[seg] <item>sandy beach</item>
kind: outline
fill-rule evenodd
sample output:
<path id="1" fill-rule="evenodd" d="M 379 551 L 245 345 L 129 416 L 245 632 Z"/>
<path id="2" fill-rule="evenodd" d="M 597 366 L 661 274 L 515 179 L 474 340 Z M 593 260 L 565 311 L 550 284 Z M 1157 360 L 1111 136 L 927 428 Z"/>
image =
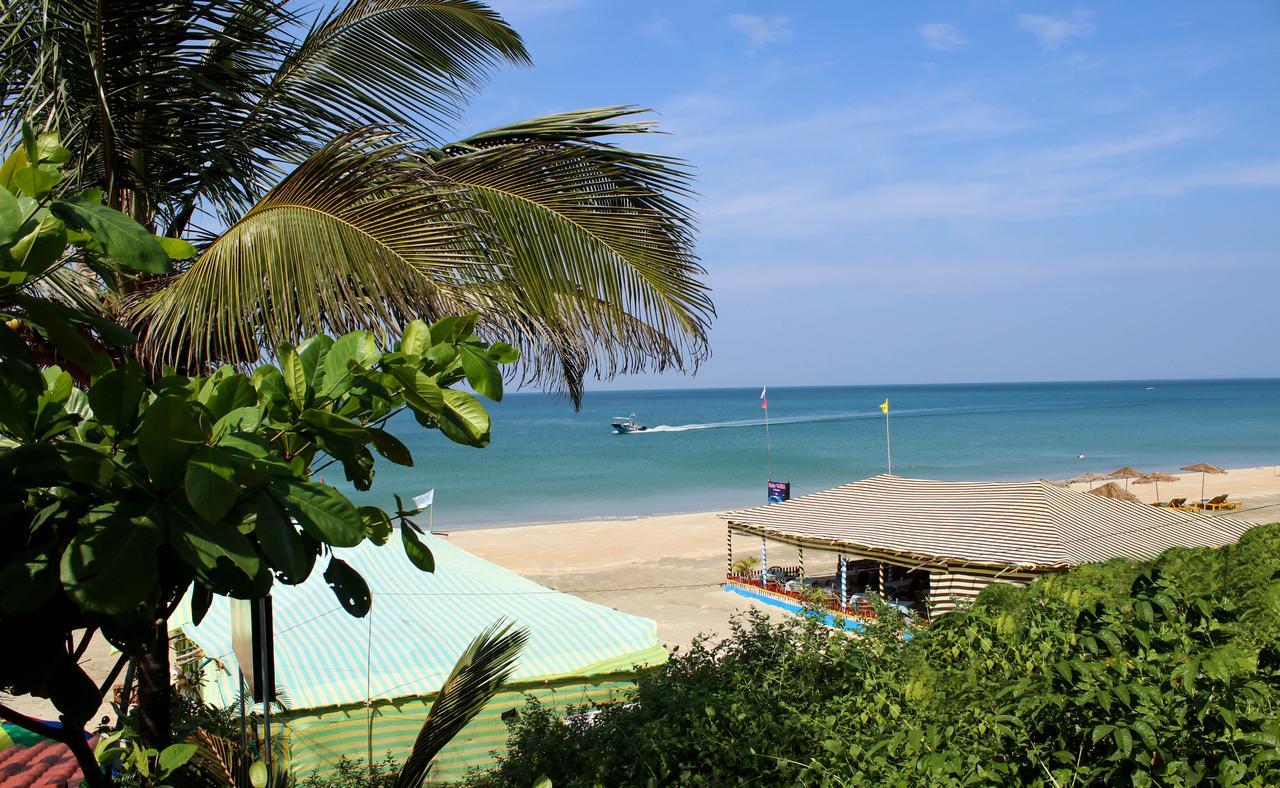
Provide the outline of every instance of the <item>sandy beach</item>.
<path id="1" fill-rule="evenodd" d="M 465 549 L 555 589 L 571 593 L 618 610 L 655 619 L 661 640 L 669 646 L 685 646 L 699 633 L 726 633 L 733 613 L 752 603 L 719 587 L 726 569 L 725 526 L 717 511 L 619 520 L 603 520 L 464 530 L 450 532 L 449 539 Z M 1218 514 L 1258 522 L 1280 521 L 1280 478 L 1273 467 L 1230 470 L 1226 475 L 1209 475 L 1205 481 L 1205 496 L 1229 493 L 1230 500 L 1242 502 L 1241 512 Z M 1200 499 L 1201 475 L 1180 473 L 1178 481 L 1158 485 L 1162 501 L 1177 497 Z M 1130 483 L 1129 490 L 1147 503 L 1155 501 L 1156 485 Z M 736 538 L 733 552 L 738 557 L 754 554 L 759 549 L 757 540 Z M 772 544 L 769 556 L 770 563 L 794 563 L 794 553 Z M 1075 488 L 1086 491 L 1089 485 L 1079 484 Z"/>

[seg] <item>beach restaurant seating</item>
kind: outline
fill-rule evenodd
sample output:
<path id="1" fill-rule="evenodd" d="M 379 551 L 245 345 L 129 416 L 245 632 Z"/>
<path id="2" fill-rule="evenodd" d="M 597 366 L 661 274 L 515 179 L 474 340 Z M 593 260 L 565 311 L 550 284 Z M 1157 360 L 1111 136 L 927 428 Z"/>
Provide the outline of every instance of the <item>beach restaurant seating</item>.
<path id="1" fill-rule="evenodd" d="M 1198 509 L 1212 511 L 1235 510 L 1240 509 L 1240 502 L 1227 502 L 1228 495 L 1224 494 L 1204 501 L 1193 502 L 1192 506 Z"/>

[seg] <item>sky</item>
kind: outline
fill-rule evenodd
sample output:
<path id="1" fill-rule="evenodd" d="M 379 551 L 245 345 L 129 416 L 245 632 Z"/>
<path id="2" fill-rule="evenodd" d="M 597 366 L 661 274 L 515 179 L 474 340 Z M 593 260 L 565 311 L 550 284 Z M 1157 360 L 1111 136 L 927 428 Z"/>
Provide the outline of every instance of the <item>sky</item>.
<path id="1" fill-rule="evenodd" d="M 562 110 L 621 104 L 650 107 L 666 135 L 631 140 L 628 145 L 682 157 L 695 169 L 700 255 L 719 311 L 711 333 L 712 357 L 695 376 L 639 376 L 591 387 L 606 388 L 1280 376 L 1280 2 L 1129 2 L 1090 5 L 972 1 L 902 3 L 620 0 L 492 0 L 525 38 L 536 65 L 502 70 L 470 107 L 457 130 L 464 133 Z"/>

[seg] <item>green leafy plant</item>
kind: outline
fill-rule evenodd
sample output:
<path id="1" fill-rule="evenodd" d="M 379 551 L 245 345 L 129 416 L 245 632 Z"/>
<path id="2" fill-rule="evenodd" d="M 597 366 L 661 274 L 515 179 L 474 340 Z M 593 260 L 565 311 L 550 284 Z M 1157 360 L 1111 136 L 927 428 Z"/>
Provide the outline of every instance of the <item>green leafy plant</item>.
<path id="1" fill-rule="evenodd" d="M 195 744 L 183 743 L 171 745 L 160 751 L 144 746 L 135 739 L 128 737 L 124 730 L 102 737 L 95 748 L 95 756 L 99 763 L 107 767 L 112 767 L 128 781 L 150 788 L 169 788 L 168 779 L 191 760 L 197 749 Z"/>
<path id="2" fill-rule="evenodd" d="M 994 585 L 970 609 L 949 613 L 924 629 L 886 615 L 856 636 L 836 632 L 802 616 L 775 623 L 755 612 L 735 621 L 731 637 L 716 643 L 703 640 L 642 677 L 628 702 L 599 707 L 596 714 L 562 716 L 534 703 L 522 710 L 496 771 L 473 778 L 474 785 L 531 785 L 544 773 L 560 786 L 641 784 L 930 785 L 1274 785 L 1280 779 L 1280 524 L 1253 528 L 1237 544 L 1217 549 L 1175 549 L 1148 563 L 1116 561 L 1043 578 L 1024 588 Z"/>
<path id="3" fill-rule="evenodd" d="M 134 361 L 112 358 L 115 327 L 70 309 L 56 310 L 37 280 L 71 264 L 92 265 L 107 280 L 123 275 L 147 255 L 165 255 L 163 243 L 126 218 L 83 195 L 74 203 L 51 196 L 59 160 L 66 158 L 55 137 L 24 130 L 24 144 L 0 172 L 0 208 L 11 207 L 0 246 L 0 306 L 10 317 L 0 328 L 0 355 L 6 371 L 0 390 L 0 505 L 10 526 L 0 568 L 0 628 L 25 645 L 0 654 L 0 683 L 12 693 L 47 695 L 62 713 L 63 729 L 54 729 L 0 705 L 0 715 L 70 745 L 92 785 L 102 778 L 80 732 L 118 675 L 123 659 L 101 687 L 92 683 L 76 663 L 91 638 L 100 633 L 136 662 L 140 745 L 130 755 L 139 770 L 171 745 L 168 616 L 190 588 L 197 621 L 215 593 L 251 599 L 266 593 L 274 582 L 299 583 L 325 558 L 324 575 L 347 612 L 364 616 L 371 601 L 365 581 L 333 551 L 370 539 L 382 545 L 394 534 L 392 516 L 375 507 L 357 507 L 336 489 L 311 480 L 314 473 L 336 463 L 356 489 L 371 487 L 375 453 L 404 466 L 414 462 L 407 448 L 383 428 L 401 410 L 454 441 L 481 448 L 491 439 L 488 415 L 475 396 L 451 387 L 466 380 L 474 390 L 496 400 L 503 396 L 499 366 L 517 360 L 511 345 L 485 343 L 474 336 L 475 316 L 409 322 L 392 350 L 383 350 L 368 332 L 352 332 L 335 340 L 322 336 L 278 348 L 279 365 L 264 364 L 246 373 L 226 366 L 206 376 L 169 373 L 156 378 Z M 408 510 L 395 511 L 404 552 L 424 572 L 435 565 Z M 41 366 L 42 356 L 72 360 L 76 375 L 57 365 Z M 3 183 L 33 190 L 15 196 Z"/>

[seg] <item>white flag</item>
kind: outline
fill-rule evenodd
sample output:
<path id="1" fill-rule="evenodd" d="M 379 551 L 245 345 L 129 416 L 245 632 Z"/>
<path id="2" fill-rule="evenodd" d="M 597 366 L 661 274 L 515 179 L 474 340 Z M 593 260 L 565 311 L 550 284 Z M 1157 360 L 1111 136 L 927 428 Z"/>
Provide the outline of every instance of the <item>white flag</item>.
<path id="1" fill-rule="evenodd" d="M 434 488 L 421 495 L 413 497 L 413 502 L 416 508 L 420 511 L 433 504 L 434 494 Z"/>

